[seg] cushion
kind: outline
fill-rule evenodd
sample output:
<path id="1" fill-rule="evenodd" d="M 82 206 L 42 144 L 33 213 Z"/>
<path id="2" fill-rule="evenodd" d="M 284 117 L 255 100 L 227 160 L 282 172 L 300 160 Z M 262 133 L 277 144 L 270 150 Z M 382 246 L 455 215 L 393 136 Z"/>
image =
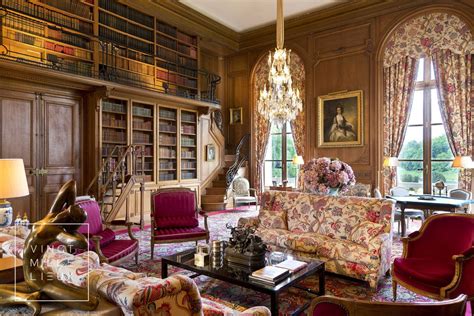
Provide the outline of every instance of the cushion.
<path id="1" fill-rule="evenodd" d="M 188 239 L 202 237 L 203 240 L 207 237 L 207 233 L 205 229 L 198 227 L 191 228 L 174 228 L 156 229 L 154 232 L 154 239 L 157 241 L 175 240 Z"/>
<path id="2" fill-rule="evenodd" d="M 118 260 L 130 254 L 138 249 L 138 240 L 115 240 L 111 242 L 106 246 L 102 250 L 103 255 L 110 261 L 108 262 L 113 262 Z"/>
<path id="3" fill-rule="evenodd" d="M 197 227 L 199 223 L 196 214 L 196 203 L 195 192 L 186 190 L 181 191 L 168 191 L 156 193 L 152 196 L 154 208 L 153 214 L 155 222 L 155 226 L 158 228 L 191 227 Z"/>
<path id="4" fill-rule="evenodd" d="M 261 227 L 264 228 L 283 229 L 287 230 L 288 229 L 287 224 L 286 212 L 282 210 L 280 211 L 275 211 L 261 210 L 259 213 L 258 217 L 260 224 Z"/>
<path id="5" fill-rule="evenodd" d="M 295 232 L 318 232 L 320 226 L 324 218 L 324 207 L 328 201 L 327 197 L 308 194 L 301 194 L 294 206 L 287 211 L 288 230 Z"/>
<path id="6" fill-rule="evenodd" d="M 393 266 L 393 274 L 410 284 L 413 285 L 413 282 L 418 282 L 434 288 L 440 288 L 449 284 L 453 278 L 455 273 L 455 265 L 452 259 L 415 258 L 414 258 L 395 258 Z"/>
<path id="7" fill-rule="evenodd" d="M 94 200 L 84 200 L 86 201 L 81 201 L 77 203 L 87 214 L 87 218 L 85 222 L 79 227 L 78 232 L 87 235 L 93 235 L 97 234 L 103 230 L 102 222 L 102 218 L 100 214 L 100 208 L 98 203 Z"/>
<path id="8" fill-rule="evenodd" d="M 384 228 L 384 225 L 367 221 L 363 221 L 358 225 L 353 228 L 349 236 L 349 240 L 368 248 L 370 240 L 379 235 L 380 235 Z"/>

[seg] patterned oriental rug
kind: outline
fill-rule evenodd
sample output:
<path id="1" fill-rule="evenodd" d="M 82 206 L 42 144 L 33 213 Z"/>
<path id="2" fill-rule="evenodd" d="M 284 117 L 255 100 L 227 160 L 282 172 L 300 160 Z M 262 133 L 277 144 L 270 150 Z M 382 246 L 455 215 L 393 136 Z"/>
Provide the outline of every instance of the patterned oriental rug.
<path id="1" fill-rule="evenodd" d="M 225 304 L 237 310 L 243 310 L 249 307 L 260 305 L 270 307 L 270 299 L 267 295 L 204 276 L 194 278 L 200 290 L 202 296 Z M 365 282 L 342 277 L 332 274 L 326 274 L 326 294 L 342 297 L 374 301 L 392 301 L 391 277 L 387 277 L 380 283 L 377 290 L 372 291 Z M 155 260 L 150 260 L 150 227 L 142 231 L 133 233 L 140 241 L 139 265 L 135 265 L 134 259 L 124 262 L 122 266 L 136 272 L 144 272 L 157 277 L 161 277 L 161 257 L 194 247 L 194 242 L 159 245 L 155 245 Z M 256 208 L 251 206 L 247 211 L 241 207 L 234 212 L 224 211 L 208 218 L 211 240 L 227 240 L 230 235 L 226 227 L 227 222 L 235 226 L 240 217 L 257 216 Z M 294 288 L 279 296 L 280 315 L 289 315 L 298 307 L 313 298 Z M 432 300 L 409 291 L 399 286 L 397 294 L 399 302 L 427 302 Z M 400 237 L 395 228 L 393 244 L 392 258 L 401 256 L 402 248 Z M 302 282 L 303 286 L 317 289 L 318 279 L 314 278 L 309 278 Z M 409 232 L 420 228 L 421 222 L 416 220 L 410 223 Z M 170 273 L 180 273 L 188 275 L 193 273 L 170 266 Z M 118 238 L 127 238 L 127 233 L 118 236 Z M 203 227 L 203 219 L 199 219 Z"/>

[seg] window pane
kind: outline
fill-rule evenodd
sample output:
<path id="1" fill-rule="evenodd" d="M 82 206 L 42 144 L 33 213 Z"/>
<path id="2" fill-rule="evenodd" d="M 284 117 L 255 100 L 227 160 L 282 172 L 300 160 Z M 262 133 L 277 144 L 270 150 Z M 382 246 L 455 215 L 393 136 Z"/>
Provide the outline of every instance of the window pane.
<path id="1" fill-rule="evenodd" d="M 449 146 L 445 130 L 443 125 L 435 125 L 431 127 L 432 139 L 432 148 L 431 159 L 453 159 L 454 157 Z"/>
<path id="2" fill-rule="evenodd" d="M 430 80 L 435 80 L 435 77 L 433 63 L 431 59 L 430 66 Z"/>
<path id="3" fill-rule="evenodd" d="M 418 63 L 418 67 L 417 72 L 416 81 L 423 81 L 424 77 L 424 58 L 421 58 Z"/>
<path id="4" fill-rule="evenodd" d="M 447 187 L 448 191 L 452 189 L 458 188 L 458 177 L 459 169 L 451 167 L 452 162 L 432 162 L 432 184 L 433 184 L 439 181 L 443 181 Z M 434 193 L 439 195 L 439 190 L 436 189 Z M 442 194 L 444 195 L 447 193 L 443 189 Z"/>
<path id="5" fill-rule="evenodd" d="M 398 167 L 397 166 L 398 185 L 402 187 L 406 188 L 413 194 L 423 194 L 423 163 L 421 162 L 401 161 Z"/>
<path id="6" fill-rule="evenodd" d="M 431 89 L 431 122 L 434 123 L 442 123 L 442 120 L 439 105 L 438 94 L 438 90 L 436 89 Z"/>
<path id="7" fill-rule="evenodd" d="M 287 164 L 287 172 L 288 182 L 287 186 L 292 187 L 296 187 L 296 177 L 298 168 L 297 168 L 298 166 L 293 164 L 291 161 L 288 161 Z"/>
<path id="8" fill-rule="evenodd" d="M 277 124 L 271 124 L 271 133 L 281 133 L 282 131 L 282 126 L 279 127 Z"/>
<path id="9" fill-rule="evenodd" d="M 282 136 L 281 134 L 279 135 L 271 135 L 271 146 L 272 147 L 268 146 L 267 151 L 270 150 L 271 160 L 281 160 L 282 158 Z"/>
<path id="10" fill-rule="evenodd" d="M 409 117 L 408 125 L 421 124 L 423 124 L 423 91 L 421 90 L 416 90 L 414 94 L 414 96 L 410 114 Z"/>
<path id="11" fill-rule="evenodd" d="M 264 186 L 281 185 L 282 183 L 282 165 L 281 161 L 273 162 L 266 161 L 264 167 Z"/>
<path id="12" fill-rule="evenodd" d="M 292 160 L 296 154 L 296 152 L 293 138 L 292 134 L 287 134 L 287 140 L 286 138 L 287 147 L 286 160 Z"/>
<path id="13" fill-rule="evenodd" d="M 408 126 L 407 129 L 404 142 L 399 157 L 401 159 L 418 159 L 423 160 L 423 126 Z"/>

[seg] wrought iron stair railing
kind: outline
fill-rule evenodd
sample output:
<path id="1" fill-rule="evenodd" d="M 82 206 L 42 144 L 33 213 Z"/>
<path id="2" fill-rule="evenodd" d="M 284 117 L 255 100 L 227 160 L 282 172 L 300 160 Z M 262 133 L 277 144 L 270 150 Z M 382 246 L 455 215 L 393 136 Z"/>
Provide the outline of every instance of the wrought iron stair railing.
<path id="1" fill-rule="evenodd" d="M 249 150 L 248 146 L 249 144 L 250 134 L 245 134 L 240 140 L 236 148 L 235 153 L 235 159 L 233 164 L 229 168 L 226 173 L 226 188 L 228 189 L 232 183 L 239 170 L 248 159 L 248 154 Z"/>

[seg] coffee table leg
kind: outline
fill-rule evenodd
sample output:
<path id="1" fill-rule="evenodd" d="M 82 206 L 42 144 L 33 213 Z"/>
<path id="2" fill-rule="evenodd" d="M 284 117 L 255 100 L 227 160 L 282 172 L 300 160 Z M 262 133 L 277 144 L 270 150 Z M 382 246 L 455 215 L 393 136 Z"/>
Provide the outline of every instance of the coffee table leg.
<path id="1" fill-rule="evenodd" d="M 161 278 L 164 279 L 168 277 L 168 270 L 167 272 L 168 267 L 167 263 L 163 261 L 161 263 L 162 267 L 161 268 Z"/>
<path id="2" fill-rule="evenodd" d="M 278 316 L 278 295 L 277 293 L 273 293 L 272 295 L 271 293 L 271 314 L 274 316 Z"/>
<path id="3" fill-rule="evenodd" d="M 319 272 L 319 295 L 321 296 L 325 295 L 325 270 L 324 265 L 323 267 Z"/>

